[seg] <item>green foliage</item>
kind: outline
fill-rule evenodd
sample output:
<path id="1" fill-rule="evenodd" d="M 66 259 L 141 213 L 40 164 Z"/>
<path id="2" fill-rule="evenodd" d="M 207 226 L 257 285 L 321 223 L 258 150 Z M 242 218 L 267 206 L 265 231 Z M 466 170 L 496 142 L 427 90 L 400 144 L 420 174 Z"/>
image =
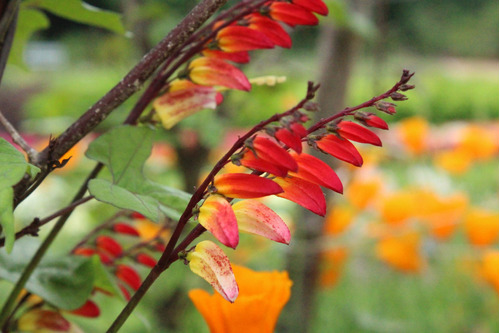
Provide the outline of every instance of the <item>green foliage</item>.
<path id="1" fill-rule="evenodd" d="M 114 129 L 93 141 L 86 153 L 87 157 L 100 162 L 107 166 L 112 175 L 112 182 L 102 179 L 93 179 L 89 184 L 89 191 L 96 199 L 113 205 L 119 208 L 135 210 L 154 221 L 159 221 L 160 202 L 163 206 L 162 212 L 172 218 L 178 218 L 186 206 L 190 196 L 184 192 L 153 183 L 145 178 L 143 174 L 143 165 L 151 153 L 154 131 L 146 127 L 122 126 Z"/>
<path id="2" fill-rule="evenodd" d="M 84 257 L 66 256 L 58 258 L 48 258 L 43 260 L 31 276 L 26 285 L 27 290 L 41 297 L 49 303 L 61 309 L 70 310 L 76 309 L 83 305 L 88 298 L 93 288 L 95 278 L 92 260 Z M 4 249 L 0 249 L 0 278 L 16 283 L 27 264 L 36 251 L 39 244 L 32 239 L 20 239 L 11 254 L 7 254 Z"/>
<path id="3" fill-rule="evenodd" d="M 6 240 L 6 248 L 9 253 L 12 250 L 15 239 L 14 221 L 13 212 L 13 191 L 12 186 L 21 180 L 26 172 L 32 171 L 34 173 L 40 171 L 34 166 L 29 164 L 25 159 L 22 153 L 20 152 L 4 139 L 0 137 L 0 164 L 2 167 L 0 171 L 0 224 L 2 228 L 3 234 Z"/>

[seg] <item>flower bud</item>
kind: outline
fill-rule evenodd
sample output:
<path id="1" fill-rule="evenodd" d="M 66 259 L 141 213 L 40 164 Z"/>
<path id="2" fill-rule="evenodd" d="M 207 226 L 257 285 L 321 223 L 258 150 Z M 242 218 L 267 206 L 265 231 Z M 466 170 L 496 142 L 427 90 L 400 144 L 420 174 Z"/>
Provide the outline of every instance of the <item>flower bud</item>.
<path id="1" fill-rule="evenodd" d="M 394 92 L 390 94 L 390 97 L 395 101 L 403 101 L 408 99 L 408 97 L 403 94 L 402 94 L 398 92 Z"/>
<path id="2" fill-rule="evenodd" d="M 396 108 L 395 110 L 396 105 L 392 103 L 384 101 L 379 101 L 375 103 L 374 104 L 375 108 L 378 110 L 386 113 L 392 115 L 396 113 Z"/>

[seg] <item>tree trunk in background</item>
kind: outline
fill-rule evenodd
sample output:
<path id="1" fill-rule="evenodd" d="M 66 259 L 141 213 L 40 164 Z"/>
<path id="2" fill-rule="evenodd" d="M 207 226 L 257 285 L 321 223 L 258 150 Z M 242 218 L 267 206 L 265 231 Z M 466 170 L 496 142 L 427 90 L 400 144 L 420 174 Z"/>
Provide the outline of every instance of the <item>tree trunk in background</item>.
<path id="1" fill-rule="evenodd" d="M 320 238 L 323 228 L 324 218 L 302 209 L 296 219 L 296 229 L 291 242 L 287 263 L 287 269 L 293 282 L 291 298 L 282 314 L 277 330 L 281 332 L 311 332 L 311 324 L 315 311 L 315 300 L 318 287 L 318 282 L 320 263 Z M 315 114 L 316 120 L 326 117 L 345 108 L 345 101 L 347 89 L 359 43 L 359 38 L 349 29 L 337 29 L 330 25 L 323 25 L 319 39 L 319 47 L 320 71 L 323 75 L 320 79 L 321 87 L 319 91 L 318 101 L 322 110 Z M 326 192 L 330 210 L 332 205 L 329 199 L 333 194 Z M 335 168 L 335 161 L 331 159 L 325 162 Z M 321 159 L 325 160 L 325 154 L 315 154 Z"/>

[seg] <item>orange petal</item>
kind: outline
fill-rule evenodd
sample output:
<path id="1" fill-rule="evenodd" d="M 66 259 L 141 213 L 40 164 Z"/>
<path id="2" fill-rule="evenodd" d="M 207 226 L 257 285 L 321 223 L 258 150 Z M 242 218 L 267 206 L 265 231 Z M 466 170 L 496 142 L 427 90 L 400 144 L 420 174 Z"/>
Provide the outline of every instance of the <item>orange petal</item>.
<path id="1" fill-rule="evenodd" d="M 204 109 L 215 109 L 217 105 L 217 92 L 211 87 L 206 87 L 195 85 L 185 89 L 170 91 L 159 97 L 153 102 L 153 107 L 160 118 L 163 126 L 168 129 L 172 128 L 176 124 L 183 119 L 195 113 Z"/>
<path id="2" fill-rule="evenodd" d="M 312 183 L 297 177 L 289 177 L 285 178 L 277 178 L 273 180 L 280 185 L 284 189 L 284 193 L 277 194 L 277 196 L 287 199 L 296 203 L 311 211 L 312 212 L 321 216 L 325 216 L 326 212 L 326 201 L 323 193 L 318 185 Z"/>
<path id="3" fill-rule="evenodd" d="M 200 212 L 198 218 L 199 223 L 209 231 L 223 244 L 234 249 L 238 244 L 239 240 L 238 227 L 235 215 L 230 204 L 225 197 L 218 195 L 210 195 L 205 201 L 200 209 Z"/>
<path id="4" fill-rule="evenodd" d="M 331 134 L 323 137 L 320 140 L 316 141 L 318 147 L 323 151 L 341 160 L 352 164 L 359 167 L 364 163 L 362 157 L 353 144 L 348 140 L 337 137 L 336 135 Z"/>
<path id="5" fill-rule="evenodd" d="M 263 49 L 274 48 L 274 43 L 263 33 L 245 26 L 231 25 L 220 30 L 217 34 L 216 38 L 217 44 L 222 51 L 229 52 L 235 52 L 248 51 L 258 49 Z"/>
<path id="6" fill-rule="evenodd" d="M 266 138 L 260 136 L 256 136 L 252 142 L 251 146 L 256 152 L 258 157 L 269 162 L 287 169 L 294 172 L 297 171 L 298 167 L 297 162 L 293 158 L 284 148 L 272 141 Z"/>
<path id="7" fill-rule="evenodd" d="M 271 40 L 274 44 L 284 48 L 290 48 L 292 45 L 292 41 L 289 35 L 283 28 L 279 23 L 269 18 L 258 13 L 254 13 L 244 18 L 248 20 L 249 24 L 249 28 L 254 29 L 263 33 Z"/>
<path id="8" fill-rule="evenodd" d="M 293 27 L 296 25 L 315 25 L 319 23 L 317 17 L 308 10 L 303 7 L 289 3 L 283 2 L 273 2 L 270 6 L 270 11 L 269 13 L 272 18 L 276 20 L 281 21 Z"/>
<path id="9" fill-rule="evenodd" d="M 214 243 L 210 241 L 202 241 L 196 245 L 195 249 L 187 254 L 187 259 L 189 262 L 189 266 L 192 271 L 204 279 L 225 299 L 230 302 L 234 302 L 238 295 L 238 287 L 229 260 L 222 250 Z"/>
<path id="10" fill-rule="evenodd" d="M 234 203 L 232 207 L 238 223 L 238 227 L 240 231 L 260 235 L 274 241 L 282 243 L 289 244 L 291 236 L 288 227 L 280 217 L 280 216 L 268 207 L 260 202 L 255 200 L 244 200 Z"/>
<path id="11" fill-rule="evenodd" d="M 273 180 L 255 175 L 240 173 L 231 173 L 217 176 L 214 180 L 214 185 L 219 193 L 228 197 L 235 198 L 242 198 L 242 199 L 263 197 L 265 196 L 277 194 L 283 192 L 283 189 L 277 184 Z"/>
<path id="12" fill-rule="evenodd" d="M 479 208 L 475 208 L 470 210 L 465 219 L 465 232 L 470 243 L 474 245 L 484 246 L 493 244 L 498 240 L 499 228 L 499 213 Z"/>
<path id="13" fill-rule="evenodd" d="M 376 247 L 376 253 L 378 258 L 393 267 L 406 273 L 414 273 L 419 271 L 422 267 L 422 259 L 420 253 L 420 236 L 415 232 L 410 232 L 402 235 L 389 236 L 379 241 Z"/>
<path id="14" fill-rule="evenodd" d="M 244 73 L 237 68 L 221 59 L 208 57 L 201 57 L 192 61 L 189 66 L 189 77 L 194 82 L 206 86 L 221 86 L 233 89 L 243 90 L 247 91 L 251 90 L 251 85 Z"/>
<path id="15" fill-rule="evenodd" d="M 339 178 L 333 169 L 328 164 L 313 156 L 308 154 L 303 153 L 301 154 L 292 154 L 293 157 L 299 165 L 298 172 L 291 175 L 308 181 L 327 188 L 339 193 L 343 193 L 343 186 Z"/>
<path id="16" fill-rule="evenodd" d="M 339 135 L 346 139 L 358 142 L 363 143 L 371 144 L 377 146 L 382 146 L 382 143 L 379 137 L 374 133 L 368 129 L 356 123 L 349 121 L 342 121 L 337 124 L 337 131 Z"/>

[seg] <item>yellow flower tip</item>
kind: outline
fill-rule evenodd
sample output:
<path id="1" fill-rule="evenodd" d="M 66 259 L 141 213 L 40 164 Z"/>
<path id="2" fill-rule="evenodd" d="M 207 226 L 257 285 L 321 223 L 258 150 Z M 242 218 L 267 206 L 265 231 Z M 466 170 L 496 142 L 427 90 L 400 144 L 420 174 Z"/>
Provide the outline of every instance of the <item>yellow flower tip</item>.
<path id="1" fill-rule="evenodd" d="M 196 245 L 193 251 L 189 252 L 186 258 L 189 262 L 190 269 L 205 280 L 226 300 L 230 302 L 234 302 L 238 295 L 238 287 L 229 260 L 222 250 L 214 243 L 210 241 L 202 241 Z"/>
<path id="2" fill-rule="evenodd" d="M 289 278 L 287 272 L 257 272 L 244 267 L 233 265 L 233 270 L 240 289 L 239 296 L 233 304 L 228 303 L 218 294 L 211 295 L 202 290 L 193 290 L 188 293 L 190 298 L 209 326 L 211 332 L 237 333 L 246 332 L 273 332 L 280 313 L 286 303 L 289 299 L 292 282 Z"/>

